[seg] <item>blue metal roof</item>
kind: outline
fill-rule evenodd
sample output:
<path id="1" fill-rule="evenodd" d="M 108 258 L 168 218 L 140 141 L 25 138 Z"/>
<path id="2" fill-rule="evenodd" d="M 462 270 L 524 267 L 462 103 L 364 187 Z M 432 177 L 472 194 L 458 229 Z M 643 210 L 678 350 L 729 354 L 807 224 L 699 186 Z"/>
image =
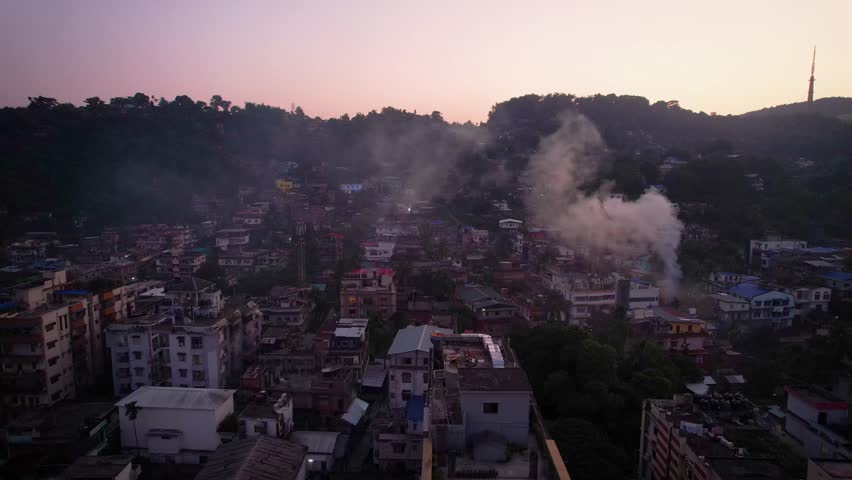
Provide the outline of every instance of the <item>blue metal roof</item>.
<path id="1" fill-rule="evenodd" d="M 88 295 L 90 292 L 86 290 L 59 290 L 61 291 L 56 291 L 55 294 L 62 295 L 70 295 L 74 296 L 83 295 Z"/>
<path id="2" fill-rule="evenodd" d="M 413 396 L 407 401 L 406 410 L 407 420 L 414 422 L 422 422 L 424 418 L 425 400 L 425 396 Z"/>
<path id="3" fill-rule="evenodd" d="M 852 273 L 844 272 L 827 272 L 820 275 L 820 277 L 835 281 L 847 281 L 852 280 Z"/>
<path id="4" fill-rule="evenodd" d="M 840 250 L 835 248 L 829 247 L 809 247 L 802 250 L 809 253 L 826 254 L 835 253 Z"/>
<path id="5" fill-rule="evenodd" d="M 757 285 L 751 283 L 745 282 L 747 283 L 742 283 L 730 288 L 728 292 L 734 295 L 750 299 L 763 294 L 771 292 Z"/>

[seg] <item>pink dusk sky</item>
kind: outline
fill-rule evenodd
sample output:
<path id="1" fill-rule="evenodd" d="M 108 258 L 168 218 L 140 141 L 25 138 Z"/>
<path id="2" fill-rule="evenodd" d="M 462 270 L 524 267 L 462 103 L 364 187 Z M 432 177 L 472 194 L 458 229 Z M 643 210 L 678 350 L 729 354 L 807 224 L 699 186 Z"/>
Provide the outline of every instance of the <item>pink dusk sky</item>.
<path id="1" fill-rule="evenodd" d="M 0 5 L 0 106 L 25 106 L 28 96 L 43 95 L 78 104 L 91 95 L 106 99 L 140 92 L 170 99 L 182 93 L 207 102 L 215 93 L 239 105 L 246 101 L 288 107 L 294 102 L 312 116 L 339 116 L 391 106 L 426 113 L 437 110 L 452 121 L 484 121 L 492 104 L 523 94 L 561 92 L 585 95 L 608 93 L 643 95 L 652 101 L 678 99 L 685 108 L 729 114 L 805 100 L 813 45 L 817 46 L 816 97 L 852 96 L 852 0 L 751 0 L 690 2 L 681 0 L 499 1 L 307 1 L 5 0 Z"/>

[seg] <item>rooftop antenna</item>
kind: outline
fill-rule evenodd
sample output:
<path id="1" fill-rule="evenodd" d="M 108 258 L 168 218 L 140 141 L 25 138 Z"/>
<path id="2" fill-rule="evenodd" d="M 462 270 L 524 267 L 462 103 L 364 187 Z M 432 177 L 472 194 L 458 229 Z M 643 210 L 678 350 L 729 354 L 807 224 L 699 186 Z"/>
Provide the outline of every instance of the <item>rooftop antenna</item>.
<path id="1" fill-rule="evenodd" d="M 815 66 L 815 58 L 816 48 L 814 45 L 811 73 L 809 81 L 809 85 L 807 101 L 809 104 L 813 103 L 815 76 L 814 78 Z"/>

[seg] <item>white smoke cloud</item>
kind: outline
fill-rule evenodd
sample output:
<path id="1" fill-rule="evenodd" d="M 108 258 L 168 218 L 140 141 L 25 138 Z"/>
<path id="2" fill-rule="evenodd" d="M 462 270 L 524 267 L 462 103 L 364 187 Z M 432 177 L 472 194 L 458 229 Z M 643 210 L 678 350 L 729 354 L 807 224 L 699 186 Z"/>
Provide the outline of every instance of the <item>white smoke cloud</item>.
<path id="1" fill-rule="evenodd" d="M 647 191 L 634 202 L 609 197 L 609 185 L 604 185 L 591 193 L 584 192 L 582 188 L 594 181 L 606 149 L 599 132 L 589 120 L 577 113 L 565 116 L 560 130 L 541 140 L 538 152 L 531 157 L 528 169 L 530 182 L 533 187 L 526 200 L 528 214 L 533 222 L 556 230 L 560 239 L 575 248 L 588 249 L 593 252 L 611 252 L 618 256 L 633 257 L 653 253 L 662 261 L 667 279 L 674 289 L 682 275 L 677 259 L 677 249 L 680 242 L 683 225 L 677 218 L 674 206 L 663 196 L 654 190 Z"/>

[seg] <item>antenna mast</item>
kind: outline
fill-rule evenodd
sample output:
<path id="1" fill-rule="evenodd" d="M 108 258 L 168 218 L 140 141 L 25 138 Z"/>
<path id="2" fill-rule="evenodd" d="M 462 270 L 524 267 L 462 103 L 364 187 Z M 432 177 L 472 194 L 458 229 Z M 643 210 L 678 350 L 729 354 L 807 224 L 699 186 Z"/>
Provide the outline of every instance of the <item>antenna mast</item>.
<path id="1" fill-rule="evenodd" d="M 809 104 L 813 102 L 815 76 L 814 78 L 815 66 L 815 58 L 816 48 L 814 45 L 811 73 L 809 81 L 809 85 L 807 101 Z"/>

